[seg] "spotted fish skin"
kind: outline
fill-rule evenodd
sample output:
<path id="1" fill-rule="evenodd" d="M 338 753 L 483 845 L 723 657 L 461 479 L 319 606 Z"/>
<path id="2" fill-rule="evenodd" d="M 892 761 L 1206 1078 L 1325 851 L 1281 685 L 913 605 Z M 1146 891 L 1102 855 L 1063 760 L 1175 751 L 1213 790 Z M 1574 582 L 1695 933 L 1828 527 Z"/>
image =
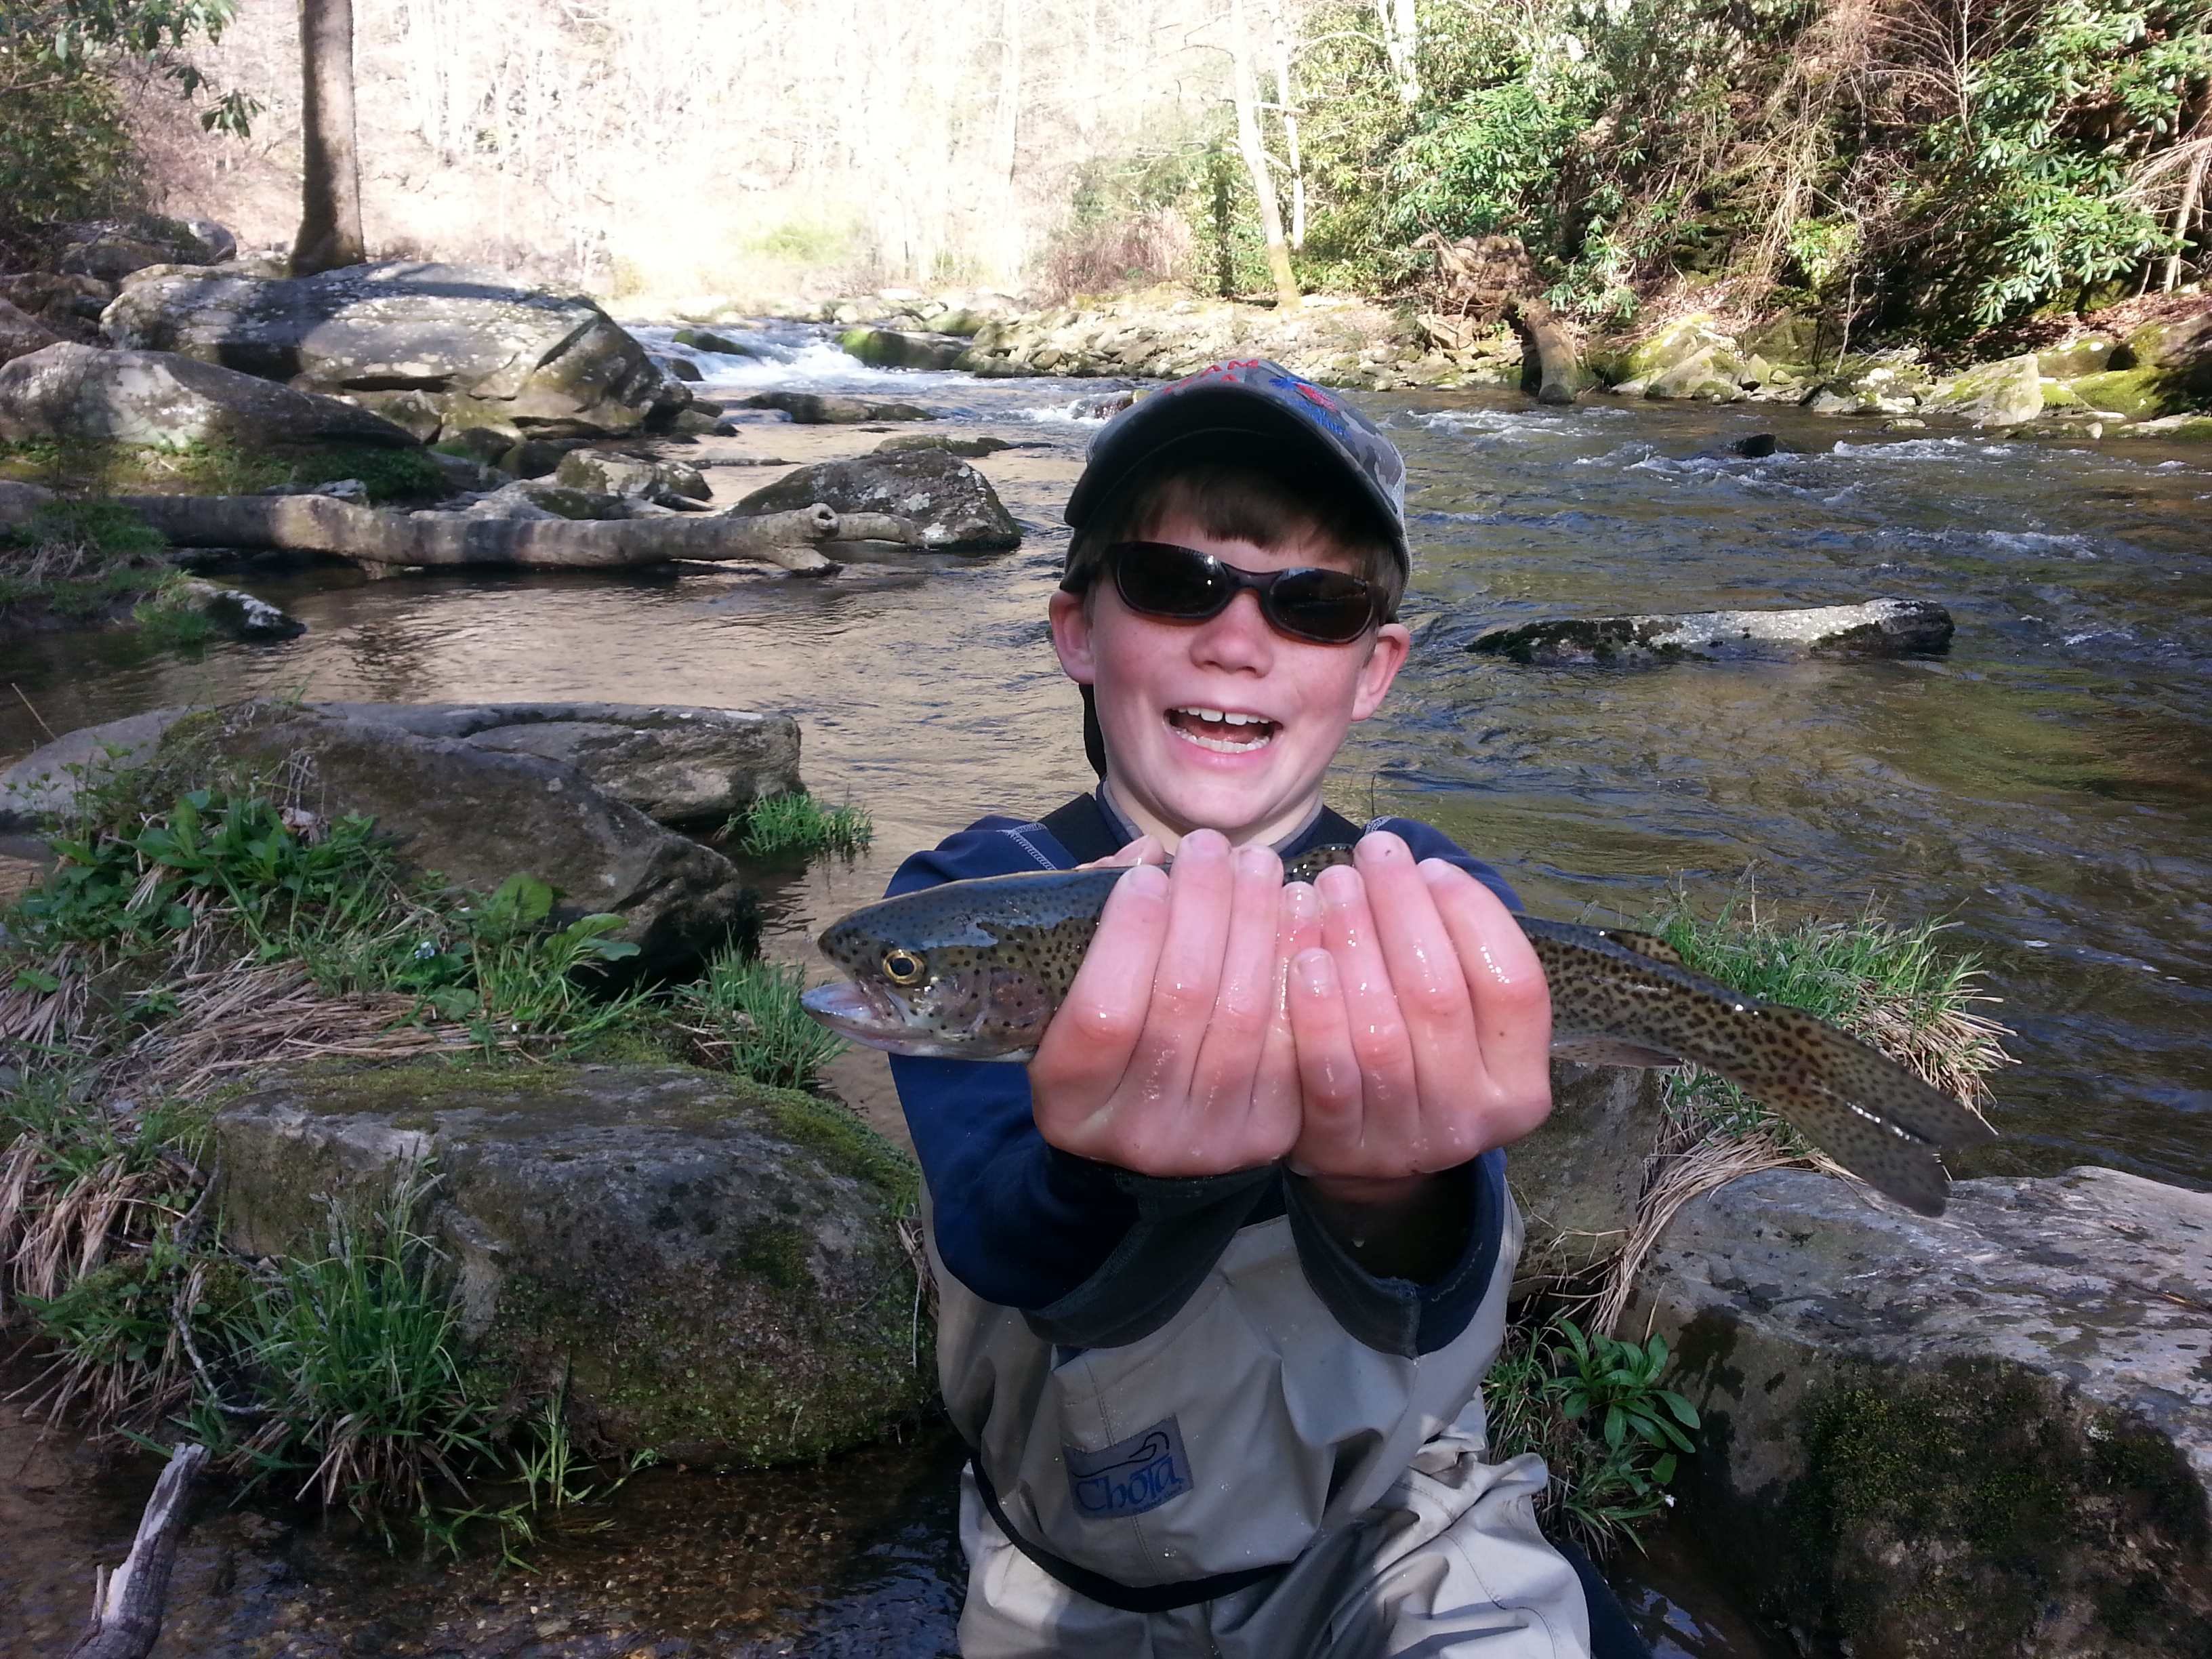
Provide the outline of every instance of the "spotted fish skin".
<path id="1" fill-rule="evenodd" d="M 1923 1214 L 1942 1214 L 1948 1181 L 1936 1151 L 1988 1139 L 1995 1133 L 1978 1116 L 1868 1045 L 1800 1010 L 1758 1002 L 1689 969 L 1669 945 L 1647 934 L 1516 916 L 1545 972 L 1551 992 L 1555 1055 L 1595 1063 L 1662 1066 L 1691 1062 L 1726 1077 L 1790 1121 L 1808 1139 L 1880 1190 Z M 849 981 L 808 991 L 805 1003 L 815 1018 L 858 1042 L 901 1054 L 981 1060 L 1028 1060 L 1071 985 L 1121 868 L 1015 874 L 945 884 L 869 905 L 830 927 L 818 944 Z M 1304 856 L 1291 879 L 1350 859 L 1349 848 L 1327 848 Z"/>

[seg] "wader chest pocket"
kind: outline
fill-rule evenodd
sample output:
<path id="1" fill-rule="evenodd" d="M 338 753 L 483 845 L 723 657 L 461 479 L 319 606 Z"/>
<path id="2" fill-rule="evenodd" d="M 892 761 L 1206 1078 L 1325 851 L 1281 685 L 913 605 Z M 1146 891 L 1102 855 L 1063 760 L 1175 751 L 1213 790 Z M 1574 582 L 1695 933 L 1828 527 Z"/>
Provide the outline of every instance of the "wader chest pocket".
<path id="1" fill-rule="evenodd" d="M 1061 1448 L 1077 1512 L 1089 1519 L 1120 1518 L 1145 1513 L 1192 1489 L 1189 1467 L 1176 1417 L 1171 1415 L 1139 1433 L 1099 1450 L 1087 1452 L 1071 1447 Z"/>

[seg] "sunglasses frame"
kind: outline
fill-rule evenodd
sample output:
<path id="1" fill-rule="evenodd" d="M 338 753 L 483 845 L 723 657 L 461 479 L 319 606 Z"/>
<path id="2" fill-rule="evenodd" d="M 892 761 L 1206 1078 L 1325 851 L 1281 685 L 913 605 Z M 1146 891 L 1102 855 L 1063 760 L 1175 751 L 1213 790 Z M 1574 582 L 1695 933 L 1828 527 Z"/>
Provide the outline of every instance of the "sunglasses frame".
<path id="1" fill-rule="evenodd" d="M 1207 621 L 1224 613 L 1242 591 L 1253 591 L 1266 622 L 1278 633 L 1304 642 L 1331 646 L 1352 645 L 1384 621 L 1374 585 L 1364 578 L 1326 567 L 1299 567 L 1268 573 L 1254 573 L 1225 562 L 1216 556 L 1179 544 L 1146 539 L 1112 543 L 1103 550 L 1097 569 L 1111 575 L 1118 597 L 1133 612 L 1157 620 L 1194 623 Z M 1227 590 L 1212 608 L 1196 612 L 1164 611 L 1149 607 L 1133 599 L 1122 581 L 1123 556 L 1130 550 L 1156 549 L 1200 561 L 1218 580 L 1226 580 Z M 1367 599 L 1366 616 L 1355 632 L 1341 636 L 1317 635 L 1289 624 L 1279 610 L 1275 589 L 1286 579 L 1319 574 L 1333 576 L 1358 584 Z"/>

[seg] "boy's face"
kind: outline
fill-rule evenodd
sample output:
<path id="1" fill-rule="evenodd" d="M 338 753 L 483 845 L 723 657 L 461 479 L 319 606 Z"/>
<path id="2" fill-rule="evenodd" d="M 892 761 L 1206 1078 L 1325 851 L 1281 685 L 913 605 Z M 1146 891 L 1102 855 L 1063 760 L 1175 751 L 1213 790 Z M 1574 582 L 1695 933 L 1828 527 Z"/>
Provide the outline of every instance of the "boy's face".
<path id="1" fill-rule="evenodd" d="M 1133 612 L 1122 603 L 1110 577 L 1101 574 L 1088 599 L 1056 592 L 1050 601 L 1054 639 L 1063 668 L 1073 679 L 1092 685 L 1116 799 L 1139 824 L 1172 846 L 1199 827 L 1220 830 L 1235 844 L 1270 842 L 1296 830 L 1318 799 L 1323 775 L 1352 724 L 1376 713 L 1408 652 L 1410 633 L 1393 623 L 1348 645 L 1320 645 L 1279 634 L 1265 621 L 1255 592 L 1241 591 L 1223 613 L 1199 623 L 1161 620 Z M 1149 538 L 1193 548 L 1254 574 L 1314 565 L 1350 570 L 1350 560 L 1309 541 L 1273 550 L 1212 537 L 1183 515 L 1170 514 L 1148 532 Z M 1223 715 L 1256 717 L 1231 724 Z"/>

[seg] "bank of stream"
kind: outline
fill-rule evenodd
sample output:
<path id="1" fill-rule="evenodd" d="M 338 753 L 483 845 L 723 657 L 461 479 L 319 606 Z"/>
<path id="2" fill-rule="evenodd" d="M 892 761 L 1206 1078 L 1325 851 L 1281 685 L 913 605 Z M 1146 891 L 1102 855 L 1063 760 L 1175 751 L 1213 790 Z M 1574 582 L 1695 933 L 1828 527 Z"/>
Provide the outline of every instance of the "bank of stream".
<path id="1" fill-rule="evenodd" d="M 1705 907 L 1750 895 L 1780 915 L 1948 916 L 1954 945 L 1983 956 L 2022 1066 L 1996 1079 L 1999 1142 L 1959 1162 L 1958 1174 L 2046 1173 L 2089 1161 L 2195 1188 L 2212 1187 L 2212 1084 L 2200 1051 L 2212 990 L 2211 588 L 2203 530 L 2212 475 L 2201 448 L 1996 441 L 1960 428 L 1898 432 L 1780 409 L 1622 404 L 1598 397 L 1559 410 L 1504 392 L 1362 397 L 1407 453 L 1418 563 L 1407 608 L 1418 646 L 1389 710 L 1354 733 L 1332 790 L 1340 808 L 1423 817 L 1498 863 L 1538 913 L 1637 916 L 1679 884 Z M 874 811 L 873 852 L 777 880 L 768 891 L 770 950 L 796 961 L 818 924 L 878 891 L 900 858 L 989 810 L 1036 813 L 1086 785 L 1075 697 L 1052 661 L 1042 617 L 1066 541 L 1058 511 L 1094 425 L 1069 412 L 1110 384 L 869 371 L 790 325 L 741 337 L 762 358 L 694 353 L 712 396 L 776 386 L 885 390 L 1017 446 L 979 461 L 1025 530 L 1019 552 L 796 580 L 771 571 L 410 574 L 372 582 L 334 564 L 242 565 L 225 576 L 310 624 L 297 641 L 178 654 L 118 629 L 1 646 L 0 754 L 18 755 L 57 732 L 169 704 L 285 691 L 358 702 L 599 699 L 790 711 L 802 723 L 810 786 Z M 559 1544 L 542 1577 L 368 1572 L 362 1544 L 308 1529 L 179 1585 L 198 1639 L 158 1652 L 949 1653 L 948 1449 L 928 1438 L 807 1471 L 731 1478 L 653 1471 L 614 1502 L 615 1530 Z M 1547 617 L 1820 605 L 1887 594 L 1948 605 L 1960 631 L 1943 660 L 1544 671 L 1466 653 L 1484 627 Z M 47 1497 L 29 1498 L 9 1456 L 14 1513 L 77 1505 L 58 1530 L 10 1520 L 0 1569 L 1 1656 L 33 1609 L 81 1609 L 91 1559 L 128 1533 L 131 1469 L 97 1490 L 49 1450 Z M 684 450 L 727 501 L 802 462 L 859 452 L 880 438 L 853 428 L 755 425 Z M 1676 1650 L 1703 1656 L 1758 1650 L 1665 1547 L 1631 1574 L 1656 1632 L 1674 1608 Z M 751 1612 L 720 1625 L 608 1578 L 560 1576 L 619 1553 Z M 252 1624 L 241 1560 L 320 1585 L 322 1627 Z M 834 1081 L 883 1127 L 898 1129 L 877 1055 L 841 1061 Z M 755 1537 L 785 1553 L 757 1592 L 716 1579 L 726 1544 Z M 795 1548 L 799 1515 L 836 1515 L 813 1553 Z M 1794 451 L 1748 460 L 1728 446 L 1765 431 Z"/>

